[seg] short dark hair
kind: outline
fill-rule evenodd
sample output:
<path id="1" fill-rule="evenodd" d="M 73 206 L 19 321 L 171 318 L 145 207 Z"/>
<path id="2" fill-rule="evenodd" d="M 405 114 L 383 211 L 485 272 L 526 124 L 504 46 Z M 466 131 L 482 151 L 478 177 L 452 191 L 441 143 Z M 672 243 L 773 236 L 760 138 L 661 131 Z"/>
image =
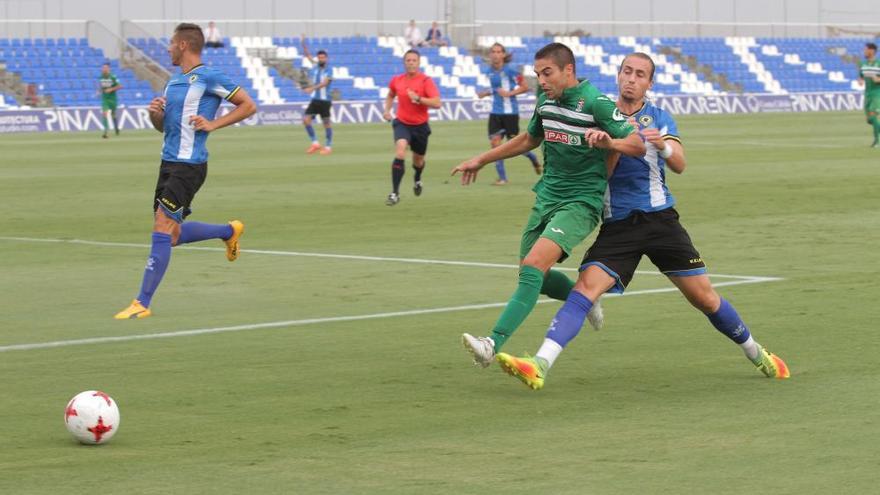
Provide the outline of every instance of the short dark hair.
<path id="1" fill-rule="evenodd" d="M 318 55 L 322 55 L 328 56 L 328 54 L 325 50 L 321 49 L 322 50 L 318 50 L 316 54 Z"/>
<path id="2" fill-rule="evenodd" d="M 405 56 L 411 53 L 416 55 L 416 56 L 420 58 L 420 53 L 418 50 L 414 49 L 409 49 L 404 53 L 403 58 L 407 57 Z"/>
<path id="3" fill-rule="evenodd" d="M 565 65 L 571 64 L 573 67 L 573 74 L 576 74 L 576 65 L 574 55 L 570 48 L 563 44 L 554 42 L 543 47 L 535 53 L 534 60 L 545 59 L 551 59 L 560 69 L 564 69 Z"/>
<path id="4" fill-rule="evenodd" d="M 869 43 L 866 43 L 865 47 L 872 50 L 877 51 L 877 46 L 876 44 L 872 42 L 867 42 Z"/>
<path id="5" fill-rule="evenodd" d="M 201 28 L 197 24 L 191 23 L 181 23 L 175 27 L 174 34 L 179 40 L 186 41 L 189 45 L 191 51 L 197 53 L 201 53 L 205 44 L 204 35 Z"/>
<path id="6" fill-rule="evenodd" d="M 618 71 L 618 75 L 622 70 L 623 64 L 627 58 L 632 57 L 640 58 L 646 60 L 650 63 L 651 70 L 649 78 L 649 81 L 653 81 L 653 77 L 655 72 L 655 64 L 651 57 L 647 54 L 643 52 L 633 52 L 625 57 L 621 62 Z"/>

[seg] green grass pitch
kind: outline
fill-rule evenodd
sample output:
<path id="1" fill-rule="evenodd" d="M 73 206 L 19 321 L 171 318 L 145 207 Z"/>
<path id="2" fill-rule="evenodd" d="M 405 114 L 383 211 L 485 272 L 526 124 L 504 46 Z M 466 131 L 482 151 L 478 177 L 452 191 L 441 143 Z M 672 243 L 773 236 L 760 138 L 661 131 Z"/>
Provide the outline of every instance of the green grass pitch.
<path id="1" fill-rule="evenodd" d="M 473 368 L 459 342 L 461 332 L 486 334 L 515 285 L 519 236 L 531 205 L 534 174 L 525 158 L 507 160 L 511 184 L 493 188 L 494 168 L 488 165 L 475 185 L 464 189 L 448 173 L 455 164 L 486 147 L 485 122 L 433 123 L 422 197 L 413 198 L 408 168 L 400 205 L 386 208 L 392 145 L 388 125 L 337 126 L 332 156 L 305 156 L 306 138 L 301 127 L 225 128 L 210 139 L 210 176 L 194 202 L 193 220 L 217 223 L 240 217 L 247 225 L 239 261 L 228 264 L 217 241 L 198 245 L 209 249 L 177 249 L 153 303 L 154 317 L 138 321 L 115 321 L 111 317 L 136 295 L 148 249 L 152 199 L 161 143 L 160 134 L 146 130 L 103 141 L 98 133 L 0 136 L 0 196 L 3 200 L 0 240 L 0 493 L 223 493 L 386 494 L 869 493 L 876 489 L 880 365 L 877 326 L 880 151 L 869 149 L 870 132 L 858 113 L 679 117 L 689 163 L 685 174 L 669 178 L 684 223 L 713 274 L 781 279 L 722 287 L 718 291 L 734 303 L 758 340 L 789 362 L 791 380 L 766 380 L 679 295 L 644 261 L 627 297 L 605 298 L 606 328 L 597 333 L 585 328 L 557 362 L 543 390 L 535 393 L 498 370 Z M 63 408 L 74 393 L 94 388 L 106 391 L 120 403 L 122 427 L 111 443 L 96 448 L 77 445 L 63 428 Z M 505 350 L 534 353 L 559 302 L 540 303 Z M 587 245 L 562 266 L 574 270 Z M 14 347 L 59 341 L 58 347 Z M 476 263 L 414 263 L 414 259 Z M 745 279 L 716 277 L 718 283 Z"/>

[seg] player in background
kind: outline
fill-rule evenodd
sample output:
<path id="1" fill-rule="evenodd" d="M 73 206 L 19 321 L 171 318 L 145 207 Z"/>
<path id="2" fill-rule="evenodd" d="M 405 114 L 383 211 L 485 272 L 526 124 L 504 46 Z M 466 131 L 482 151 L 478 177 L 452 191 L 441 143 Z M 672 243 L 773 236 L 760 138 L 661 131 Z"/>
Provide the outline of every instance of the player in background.
<path id="1" fill-rule="evenodd" d="M 535 54 L 534 66 L 542 92 L 538 96 L 534 113 L 528 125 L 528 132 L 517 136 L 498 147 L 463 162 L 452 170 L 453 175 L 462 173 L 462 185 L 470 184 L 484 165 L 505 158 L 519 155 L 542 144 L 545 160 L 544 173 L 533 188 L 536 199 L 521 237 L 519 282 L 515 291 L 492 329 L 491 336 L 477 337 L 467 333 L 462 335 L 462 342 L 473 357 L 475 364 L 486 367 L 494 360 L 496 354 L 533 309 L 540 294 L 565 301 L 575 283 L 560 271 L 550 269 L 555 263 L 564 261 L 599 223 L 607 181 L 607 160 L 609 151 L 641 156 L 647 148 L 641 138 L 616 108 L 614 102 L 587 81 L 577 81 L 574 54 L 562 43 L 550 43 Z"/>
<path id="2" fill-rule="evenodd" d="M 307 148 L 306 153 L 311 154 L 318 152 L 322 155 L 329 155 L 332 151 L 332 144 L 333 132 L 331 120 L 331 109 L 332 103 L 330 93 L 330 86 L 332 82 L 332 71 L 328 63 L 328 53 L 324 50 L 319 50 L 316 57 L 312 57 L 306 44 L 305 37 L 302 41 L 303 55 L 314 65 L 308 70 L 309 85 L 302 89 L 303 92 L 310 93 L 311 99 L 303 118 L 303 124 L 312 144 Z M 325 146 L 321 147 L 312 124 L 313 119 L 315 115 L 320 115 L 325 131 Z"/>
<path id="3" fill-rule="evenodd" d="M 866 43 L 864 51 L 865 60 L 860 63 L 859 72 L 859 78 L 864 84 L 865 88 L 864 103 L 864 107 L 867 123 L 872 126 L 873 132 L 873 140 L 872 147 L 876 148 L 880 147 L 880 61 L 876 60 L 877 46 L 875 43 Z"/>
<path id="4" fill-rule="evenodd" d="M 129 306 L 115 315 L 116 319 L 144 318 L 151 315 L 151 301 L 170 261 L 172 246 L 210 239 L 222 239 L 226 245 L 226 258 L 232 262 L 239 256 L 239 239 L 245 227 L 238 219 L 225 224 L 207 224 L 183 220 L 191 213 L 191 202 L 206 178 L 208 154 L 206 142 L 210 132 L 239 122 L 256 113 L 256 105 L 247 93 L 218 70 L 201 64 L 201 55 L 204 44 L 204 37 L 199 25 L 184 23 L 176 27 L 168 48 L 172 64 L 180 67 L 181 72 L 173 75 L 166 85 L 163 96 L 153 99 L 149 107 L 149 117 L 154 127 L 165 134 L 161 165 L 153 203 L 154 219 L 151 251 L 147 261 L 139 294 Z M 232 111 L 222 116 L 214 118 L 223 99 L 236 106 Z"/>
<path id="5" fill-rule="evenodd" d="M 441 104 L 439 91 L 431 78 L 420 71 L 420 55 L 418 51 L 411 49 L 404 54 L 404 64 L 405 72 L 394 77 L 389 84 L 389 91 L 384 103 L 384 120 L 392 122 L 395 147 L 395 155 L 392 165 L 392 192 L 388 195 L 385 204 L 392 207 L 400 201 L 399 187 L 405 173 L 405 156 L 408 145 L 412 152 L 412 164 L 414 171 L 414 185 L 413 189 L 415 196 L 421 195 L 423 189 L 421 177 L 426 164 L 425 159 L 429 137 L 431 130 L 428 123 L 429 117 L 428 108 L 439 108 Z M 396 118 L 392 120 L 391 109 L 395 98 L 397 98 Z"/>
<path id="6" fill-rule="evenodd" d="M 109 62 L 102 65 L 101 75 L 99 79 L 99 92 L 101 96 L 102 104 L 102 121 L 104 128 L 104 132 L 102 138 L 108 138 L 109 127 L 108 116 L 112 119 L 113 127 L 117 136 L 120 133 L 116 114 L 118 103 L 117 93 L 122 87 L 115 75 L 111 73 L 111 68 Z"/>
<path id="7" fill-rule="evenodd" d="M 512 57 L 500 43 L 494 43 L 490 49 L 490 67 L 486 74 L 490 81 L 491 89 L 479 92 L 478 97 L 492 96 L 492 109 L 489 116 L 488 133 L 491 147 L 496 148 L 502 143 L 505 136 L 508 140 L 519 134 L 519 111 L 517 96 L 526 93 L 529 89 L 521 73 L 508 65 Z M 497 160 L 495 164 L 498 178 L 493 185 L 504 185 L 508 182 L 504 164 L 504 160 Z M 541 175 L 541 166 L 534 152 L 529 151 L 524 154 L 531 162 L 536 174 Z"/>
<path id="8" fill-rule="evenodd" d="M 650 57 L 643 53 L 632 53 L 622 61 L 618 75 L 619 94 L 617 108 L 638 126 L 641 134 L 647 141 L 647 152 L 641 156 L 620 156 L 609 180 L 605 203 L 604 220 L 598 236 L 582 261 L 580 274 L 573 290 L 550 324 L 546 337 L 535 357 L 518 358 L 501 352 L 496 357 L 503 369 L 537 391 L 543 386 L 547 372 L 567 344 L 578 334 L 594 302 L 607 291 L 621 294 L 632 278 L 642 256 L 646 255 L 670 280 L 693 306 L 705 314 L 713 326 L 726 337 L 740 346 L 749 360 L 767 377 L 789 378 L 789 371 L 784 361 L 757 343 L 733 306 L 713 289 L 704 263 L 686 231 L 679 222 L 674 198 L 669 192 L 665 179 L 665 166 L 679 175 L 685 170 L 687 163 L 675 122 L 670 114 L 645 100 L 646 91 L 651 89 L 655 67 Z"/>

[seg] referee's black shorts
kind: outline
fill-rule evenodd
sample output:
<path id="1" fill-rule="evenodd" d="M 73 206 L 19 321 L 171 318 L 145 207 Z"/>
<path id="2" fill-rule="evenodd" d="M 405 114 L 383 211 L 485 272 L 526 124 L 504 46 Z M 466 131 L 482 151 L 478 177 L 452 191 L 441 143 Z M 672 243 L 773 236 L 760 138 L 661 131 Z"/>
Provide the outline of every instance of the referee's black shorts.
<path id="1" fill-rule="evenodd" d="M 430 126 L 427 122 L 422 124 L 414 125 L 408 125 L 401 122 L 395 118 L 392 122 L 394 138 L 395 143 L 402 139 L 407 141 L 413 153 L 420 155 L 425 155 L 427 150 L 429 136 L 431 132 Z"/>
<path id="2" fill-rule="evenodd" d="M 154 213 L 160 206 L 168 216 L 180 224 L 191 212 L 191 204 L 197 192 L 204 183 L 207 173 L 207 163 L 197 164 L 163 161 L 160 166 L 160 170 L 155 192 L 153 206 Z"/>
<path id="3" fill-rule="evenodd" d="M 488 124 L 488 134 L 490 138 L 497 135 L 503 137 L 511 138 L 519 134 L 519 115 L 513 114 L 490 114 Z"/>
<path id="4" fill-rule="evenodd" d="M 680 223 L 677 211 L 672 207 L 659 211 L 646 213 L 638 211 L 623 220 L 603 224 L 596 239 L 585 255 L 580 269 L 585 270 L 588 266 L 595 265 L 600 267 L 616 280 L 616 284 L 607 292 L 622 293 L 631 281 L 642 256 L 647 255 L 653 264 L 663 273 L 668 276 L 684 276 L 706 274 L 706 267 L 700 255 L 694 246 L 687 232 Z"/>

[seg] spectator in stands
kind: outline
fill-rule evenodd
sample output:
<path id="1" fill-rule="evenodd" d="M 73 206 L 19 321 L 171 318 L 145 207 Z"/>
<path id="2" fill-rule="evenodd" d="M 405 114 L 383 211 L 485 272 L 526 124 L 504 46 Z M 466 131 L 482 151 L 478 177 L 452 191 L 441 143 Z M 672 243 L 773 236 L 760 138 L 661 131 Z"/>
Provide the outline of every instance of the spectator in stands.
<path id="1" fill-rule="evenodd" d="M 115 75 L 111 72 L 110 63 L 104 63 L 102 67 L 101 75 L 99 79 L 99 92 L 101 96 L 102 104 L 102 120 L 104 128 L 103 138 L 107 140 L 109 131 L 108 118 L 108 114 L 111 117 L 116 136 L 120 133 L 116 112 L 118 104 L 118 100 L 117 93 L 122 87 Z"/>
<path id="2" fill-rule="evenodd" d="M 303 118 L 303 123 L 312 145 L 305 152 L 311 154 L 318 152 L 322 155 L 329 155 L 332 151 L 332 142 L 333 130 L 331 124 L 331 108 L 332 104 L 330 92 L 330 85 L 332 81 L 332 71 L 328 64 L 328 53 L 324 50 L 318 50 L 316 58 L 311 56 L 304 37 L 302 41 L 303 54 L 313 65 L 308 74 L 308 85 L 302 88 L 303 92 L 310 93 L 311 99 Z M 325 145 L 322 150 L 312 124 L 315 115 L 320 115 L 322 123 L 325 129 Z"/>
<path id="3" fill-rule="evenodd" d="M 205 45 L 207 47 L 216 48 L 220 48 L 224 47 L 223 39 L 219 30 L 216 26 L 214 21 L 210 21 L 206 30 L 204 34 L 206 42 Z"/>
<path id="4" fill-rule="evenodd" d="M 447 42 L 443 39 L 442 34 L 438 26 L 437 21 L 434 21 L 431 27 L 428 32 L 426 41 L 428 45 L 433 46 L 446 46 Z"/>
<path id="5" fill-rule="evenodd" d="M 404 37 L 408 45 L 412 48 L 416 48 L 424 44 L 424 40 L 422 37 L 420 30 L 416 25 L 415 20 L 410 20 L 409 25 L 405 28 L 404 33 Z"/>

